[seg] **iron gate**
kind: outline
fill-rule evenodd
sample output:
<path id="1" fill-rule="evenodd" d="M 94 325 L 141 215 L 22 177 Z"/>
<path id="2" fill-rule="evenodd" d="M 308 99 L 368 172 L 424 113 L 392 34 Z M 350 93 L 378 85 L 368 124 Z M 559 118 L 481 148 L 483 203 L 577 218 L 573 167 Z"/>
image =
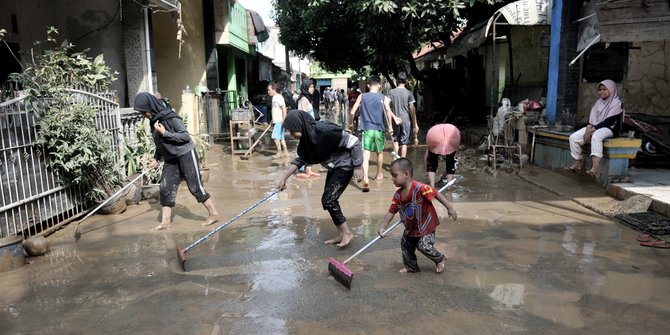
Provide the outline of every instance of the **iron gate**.
<path id="1" fill-rule="evenodd" d="M 25 96 L 0 103 L 0 238 L 22 234 L 26 237 L 51 231 L 75 218 L 86 210 L 88 205 L 84 200 L 85 190 L 60 185 L 58 176 L 47 167 L 44 154 L 34 143 L 37 136 L 37 118 Z M 96 106 L 99 111 L 96 117 L 96 126 L 108 139 L 118 166 L 122 165 L 122 151 L 124 138 L 121 132 L 121 123 L 118 104 L 113 93 L 94 94 L 79 90 L 69 90 L 74 101 Z"/>

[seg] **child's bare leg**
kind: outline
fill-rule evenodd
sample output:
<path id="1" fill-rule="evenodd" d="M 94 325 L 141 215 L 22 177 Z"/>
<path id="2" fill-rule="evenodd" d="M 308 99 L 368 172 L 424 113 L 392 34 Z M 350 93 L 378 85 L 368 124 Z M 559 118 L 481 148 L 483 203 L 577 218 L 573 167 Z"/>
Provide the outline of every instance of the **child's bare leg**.
<path id="1" fill-rule="evenodd" d="M 338 231 L 340 234 L 341 242 L 336 245 L 341 248 L 342 248 L 347 246 L 354 237 L 354 236 L 349 230 L 347 223 L 343 223 L 343 224 L 337 227 Z"/>
<path id="2" fill-rule="evenodd" d="M 435 187 L 435 180 L 436 172 L 429 171 L 428 174 L 429 181 L 429 185 L 433 188 Z"/>
<path id="3" fill-rule="evenodd" d="M 369 181 L 369 177 L 368 173 L 369 169 L 369 161 L 371 152 L 367 150 L 364 150 L 363 155 L 364 160 L 363 161 L 363 165 L 362 165 L 364 177 L 363 180 L 366 183 L 370 182 Z"/>
<path id="4" fill-rule="evenodd" d="M 350 232 L 346 223 L 343 224 L 337 227 L 338 233 L 339 231 L 339 236 L 334 238 L 329 239 L 323 242 L 326 244 L 337 244 L 337 246 L 341 248 L 347 246 L 353 238 L 355 236 Z"/>
<path id="5" fill-rule="evenodd" d="M 446 265 L 447 258 L 445 256 L 442 261 L 441 261 L 436 264 L 436 268 L 435 272 L 438 273 L 444 272 L 443 271 Z"/>
<path id="6" fill-rule="evenodd" d="M 377 171 L 376 175 L 375 180 L 379 181 L 383 180 L 383 176 L 382 172 L 383 166 L 383 152 L 378 152 L 377 155 L 377 161 L 376 163 Z"/>
<path id="7" fill-rule="evenodd" d="M 220 218 L 218 213 L 215 207 L 214 206 L 212 198 L 210 196 L 210 198 L 206 200 L 203 204 L 208 211 L 208 217 L 206 221 L 201 224 L 203 226 L 207 226 L 219 221 Z"/>
<path id="8" fill-rule="evenodd" d="M 168 206 L 162 206 L 161 213 L 161 223 L 155 227 L 150 229 L 155 231 L 172 228 L 171 227 L 171 210 L 172 208 Z"/>
<path id="9" fill-rule="evenodd" d="M 284 152 L 284 156 L 289 157 L 290 155 L 288 150 L 287 145 L 285 140 L 281 140 L 281 145 L 283 146 Z"/>

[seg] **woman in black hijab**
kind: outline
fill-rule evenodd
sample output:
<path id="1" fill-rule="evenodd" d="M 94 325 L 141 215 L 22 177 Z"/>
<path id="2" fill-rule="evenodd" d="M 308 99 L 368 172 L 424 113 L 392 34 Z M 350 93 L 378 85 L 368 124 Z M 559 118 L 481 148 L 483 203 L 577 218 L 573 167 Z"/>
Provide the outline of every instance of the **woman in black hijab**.
<path id="1" fill-rule="evenodd" d="M 283 127 L 295 138 L 299 140 L 297 152 L 298 156 L 292 161 L 290 165 L 276 187 L 282 191 L 286 186 L 287 179 L 301 167 L 307 164 L 321 164 L 328 169 L 324 190 L 321 200 L 323 208 L 328 211 L 339 232 L 339 236 L 325 241 L 326 244 L 335 244 L 339 247 L 346 247 L 353 237 L 346 222 L 346 218 L 342 212 L 338 200 L 354 175 L 359 182 L 363 177 L 362 165 L 363 161 L 363 153 L 361 144 L 358 138 L 344 131 L 335 124 L 324 121 L 317 122 L 305 112 L 298 110 L 290 110 L 284 121 Z"/>
<path id="2" fill-rule="evenodd" d="M 134 109 L 142 113 L 144 117 L 150 119 L 151 132 L 156 148 L 154 156 L 149 164 L 149 168 L 154 168 L 157 164 L 157 160 L 164 159 L 164 164 L 161 176 L 160 189 L 160 200 L 162 208 L 161 223 L 152 230 L 159 230 L 171 228 L 171 213 L 174 206 L 178 187 L 183 176 L 186 180 L 189 190 L 199 203 L 203 203 L 209 214 L 207 220 L 201 224 L 205 226 L 210 225 L 219 220 L 219 216 L 211 198 L 204 188 L 199 169 L 195 146 L 180 116 L 160 100 L 150 93 L 142 92 L 135 97 L 134 104 Z"/>

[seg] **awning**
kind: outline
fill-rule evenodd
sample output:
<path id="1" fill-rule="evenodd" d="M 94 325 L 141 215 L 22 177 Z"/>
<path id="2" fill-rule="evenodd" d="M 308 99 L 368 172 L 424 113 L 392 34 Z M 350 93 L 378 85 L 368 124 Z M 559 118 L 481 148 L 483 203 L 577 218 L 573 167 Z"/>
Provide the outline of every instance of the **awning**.
<path id="1" fill-rule="evenodd" d="M 486 32 L 488 26 L 488 22 L 481 22 L 474 26 L 470 29 L 463 33 L 450 45 L 445 54 L 445 58 L 452 58 L 459 55 L 466 55 L 467 52 L 482 45 L 486 40 L 487 37 Z"/>
<path id="2" fill-rule="evenodd" d="M 446 54 L 446 58 L 452 58 L 458 55 L 464 55 L 470 50 L 482 45 L 486 40 L 488 36 L 495 19 L 501 16 L 511 25 L 545 25 L 550 24 L 550 20 L 548 16 L 548 4 L 550 0 L 519 0 L 504 6 L 495 12 L 488 21 L 479 23 L 467 31 L 461 34 L 447 50 Z"/>
<path id="3" fill-rule="evenodd" d="M 166 11 L 179 11 L 181 7 L 181 6 L 178 0 L 149 0 L 150 6 L 152 7 L 156 7 Z"/>
<path id="4" fill-rule="evenodd" d="M 611 0 L 594 5 L 597 13 L 599 28 L 603 42 L 628 42 L 659 41 L 670 40 L 670 7 L 667 0 L 646 0 L 641 2 L 640 0 Z"/>

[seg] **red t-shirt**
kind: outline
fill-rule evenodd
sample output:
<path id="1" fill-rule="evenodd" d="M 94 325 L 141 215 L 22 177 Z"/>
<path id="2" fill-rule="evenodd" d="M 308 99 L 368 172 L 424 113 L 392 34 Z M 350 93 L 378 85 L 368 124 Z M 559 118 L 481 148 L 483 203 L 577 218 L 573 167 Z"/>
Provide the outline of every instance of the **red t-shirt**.
<path id="1" fill-rule="evenodd" d="M 428 185 L 412 180 L 412 184 L 408 195 L 403 197 L 400 189 L 394 194 L 392 203 L 389 209 L 390 214 L 400 212 L 400 216 L 405 226 L 404 235 L 414 237 L 420 237 L 434 232 L 439 224 L 438 214 L 431 201 L 437 196 L 437 191 Z"/>

